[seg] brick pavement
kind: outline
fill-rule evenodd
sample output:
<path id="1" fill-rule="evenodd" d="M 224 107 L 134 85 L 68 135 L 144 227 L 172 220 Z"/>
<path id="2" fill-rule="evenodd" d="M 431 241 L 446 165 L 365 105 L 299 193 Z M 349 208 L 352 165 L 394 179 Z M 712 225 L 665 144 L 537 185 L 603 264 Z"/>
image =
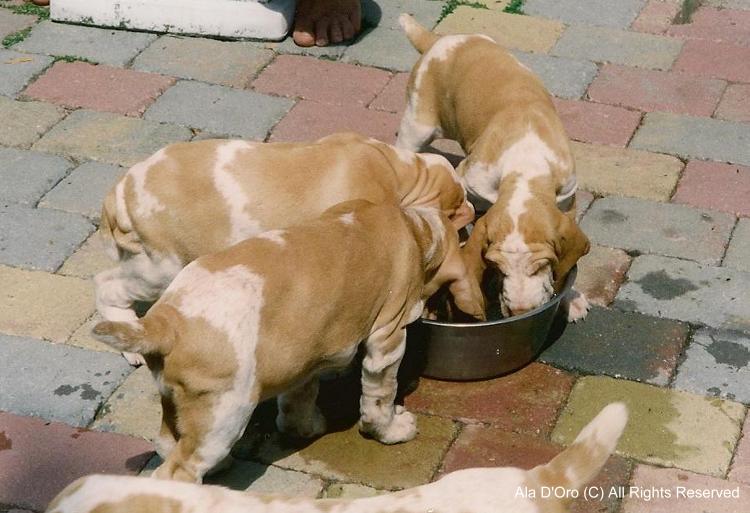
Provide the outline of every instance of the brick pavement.
<path id="1" fill-rule="evenodd" d="M 158 429 L 160 409 L 155 387 L 145 369 L 135 371 L 88 333 L 95 320 L 91 276 L 109 265 L 94 234 L 101 198 L 123 169 L 170 142 L 217 136 L 238 136 L 261 140 L 300 140 L 348 129 L 393 142 L 402 110 L 408 71 L 418 56 L 397 28 L 396 18 L 403 10 L 443 32 L 484 31 L 508 47 L 546 82 L 572 139 L 581 189 L 578 200 L 582 226 L 596 245 L 580 265 L 579 286 L 596 304 L 587 321 L 571 327 L 531 365 L 513 375 L 478 383 L 446 383 L 422 378 L 404 400 L 419 415 L 420 433 L 415 441 L 389 448 L 363 438 L 356 432 L 356 378 L 325 383 L 320 398 L 333 432 L 304 445 L 279 437 L 273 425 L 274 405 L 262 405 L 235 451 L 236 465 L 210 481 L 242 489 L 310 496 L 363 496 L 422 483 L 461 467 L 509 464 L 527 467 L 546 461 L 569 443 L 577 431 L 604 403 L 621 399 L 631 406 L 631 421 L 617 452 L 595 484 L 602 486 L 692 486 L 739 489 L 750 495 L 750 238 L 750 3 L 746 0 L 705 0 L 686 25 L 674 23 L 682 8 L 680 0 L 525 1 L 526 15 L 505 14 L 506 1 L 482 0 L 488 10 L 462 5 L 439 22 L 443 1 L 379 0 L 365 4 L 368 28 L 353 45 L 301 50 L 288 40 L 280 43 L 235 42 L 63 25 L 11 10 L 23 2 L 0 0 L 0 34 L 8 47 L 0 51 L 0 395 L 0 469 L 0 509 L 41 511 L 53 494 L 77 476 L 92 472 L 147 473 L 156 464 L 149 441 Z M 739 512 L 738 504 L 724 501 L 651 501 L 629 497 L 600 503 L 575 502 L 572 511 L 647 512 L 676 511 Z"/>

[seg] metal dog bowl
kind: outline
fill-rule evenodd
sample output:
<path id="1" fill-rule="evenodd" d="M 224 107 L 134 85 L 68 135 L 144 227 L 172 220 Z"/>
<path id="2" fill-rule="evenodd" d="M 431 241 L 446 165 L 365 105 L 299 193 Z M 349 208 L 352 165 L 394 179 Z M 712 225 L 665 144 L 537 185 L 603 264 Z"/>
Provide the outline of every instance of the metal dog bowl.
<path id="1" fill-rule="evenodd" d="M 409 326 L 407 339 L 410 353 L 418 356 L 424 366 L 420 374 L 428 377 L 447 380 L 477 380 L 491 378 L 514 371 L 534 360 L 545 347 L 561 300 L 568 294 L 575 281 L 577 270 L 575 266 L 568 274 L 562 291 L 547 303 L 521 315 L 493 321 L 472 323 L 454 323 L 421 319 Z"/>

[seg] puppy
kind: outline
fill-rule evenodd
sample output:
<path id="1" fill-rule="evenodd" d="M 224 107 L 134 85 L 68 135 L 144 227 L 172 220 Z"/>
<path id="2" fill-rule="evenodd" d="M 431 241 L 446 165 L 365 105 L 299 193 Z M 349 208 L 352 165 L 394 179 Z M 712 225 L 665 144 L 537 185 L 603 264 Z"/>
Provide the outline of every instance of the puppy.
<path id="1" fill-rule="evenodd" d="M 355 200 L 332 207 L 318 220 L 286 229 L 269 231 L 219 252 L 200 257 L 183 269 L 143 319 L 123 322 L 103 321 L 93 328 L 94 337 L 120 350 L 143 354 L 160 387 L 163 409 L 163 422 L 157 447 L 165 462 L 154 472 L 157 477 L 200 483 L 205 473 L 221 463 L 244 430 L 257 403 L 278 395 L 277 427 L 282 431 L 309 438 L 325 432 L 325 420 L 316 406 L 319 372 L 349 364 L 362 340 L 366 351 L 362 365 L 361 430 L 386 444 L 408 441 L 416 435 L 415 417 L 394 403 L 397 371 L 405 348 L 406 326 L 421 315 L 425 300 L 446 282 L 457 297 L 482 297 L 479 290 L 467 295 L 462 288 L 469 280 L 459 251 L 458 234 L 446 216 L 436 208 L 398 206 Z M 481 318 L 485 305 L 464 303 L 461 307 Z"/>
<path id="2" fill-rule="evenodd" d="M 321 500 L 263 495 L 233 491 L 217 486 L 200 486 L 134 477 L 94 475 L 79 479 L 62 491 L 49 505 L 47 513 L 128 513 L 135 510 L 144 513 L 223 513 L 227 512 L 254 513 L 289 513 L 294 512 L 335 513 L 423 513 L 432 511 L 446 513 L 484 512 L 503 513 L 559 513 L 565 511 L 568 500 L 548 496 L 551 491 L 572 496 L 597 475 L 613 451 L 627 421 L 627 411 L 623 403 L 613 403 L 604 408 L 580 433 L 572 445 L 548 463 L 527 471 L 513 467 L 495 468 L 476 468 L 453 472 L 435 482 L 399 492 L 361 499 L 327 499 Z"/>
<path id="3" fill-rule="evenodd" d="M 242 240 L 270 229 L 278 229 L 316 218 L 327 208 L 345 200 L 362 199 L 374 202 L 438 208 L 451 218 L 458 229 L 473 220 L 474 213 L 454 169 L 444 158 L 429 154 L 419 155 L 352 133 L 331 135 L 312 143 L 261 143 L 241 141 L 211 140 L 170 145 L 130 169 L 109 193 L 104 202 L 100 231 L 118 265 L 95 276 L 97 309 L 105 320 L 133 321 L 137 318 L 132 306 L 135 301 L 154 302 L 182 268 L 197 257 L 224 249 Z M 143 364 L 142 356 L 125 353 L 131 364 Z"/>
<path id="4" fill-rule="evenodd" d="M 504 315 L 518 315 L 547 302 L 561 287 L 569 271 L 589 249 L 589 241 L 575 222 L 575 199 L 576 183 L 573 158 L 565 131 L 549 95 L 539 79 L 509 53 L 488 37 L 481 35 L 453 35 L 441 37 L 428 31 L 406 14 L 399 19 L 409 39 L 422 56 L 413 68 L 408 85 L 408 105 L 400 127 L 397 146 L 403 149 L 418 150 L 438 136 L 458 140 L 468 156 L 457 169 L 474 205 L 487 213 L 476 224 L 465 247 L 465 255 L 476 279 L 481 280 L 486 269 L 502 276 L 500 300 Z M 566 305 L 569 321 L 575 321 L 586 316 L 589 306 L 584 295 L 574 292 Z"/>

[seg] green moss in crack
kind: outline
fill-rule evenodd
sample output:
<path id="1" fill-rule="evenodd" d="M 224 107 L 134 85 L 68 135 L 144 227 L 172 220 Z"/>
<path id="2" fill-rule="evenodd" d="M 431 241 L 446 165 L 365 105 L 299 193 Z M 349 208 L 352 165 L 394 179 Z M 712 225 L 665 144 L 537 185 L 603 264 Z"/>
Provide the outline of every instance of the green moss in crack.
<path id="1" fill-rule="evenodd" d="M 511 0 L 507 6 L 502 11 L 506 13 L 517 14 L 523 14 L 523 8 L 524 0 Z"/>
<path id="2" fill-rule="evenodd" d="M 96 65 L 98 63 L 83 57 L 71 55 L 57 55 L 53 57 L 53 62 L 57 62 L 61 61 L 69 63 L 76 62 L 83 62 Z"/>
<path id="3" fill-rule="evenodd" d="M 50 15 L 49 7 L 38 6 L 32 3 L 23 3 L 25 4 L 10 7 L 11 11 L 17 14 L 27 14 L 34 15 L 42 19 L 48 19 Z"/>
<path id="4" fill-rule="evenodd" d="M 2 47 L 8 48 L 24 40 L 28 36 L 31 31 L 30 27 L 20 31 L 10 34 L 2 40 Z"/>
<path id="5" fill-rule="evenodd" d="M 444 6 L 441 12 L 440 16 L 437 21 L 439 22 L 452 13 L 460 6 L 466 6 L 479 9 L 488 9 L 488 7 L 482 3 L 463 0 L 448 0 Z"/>

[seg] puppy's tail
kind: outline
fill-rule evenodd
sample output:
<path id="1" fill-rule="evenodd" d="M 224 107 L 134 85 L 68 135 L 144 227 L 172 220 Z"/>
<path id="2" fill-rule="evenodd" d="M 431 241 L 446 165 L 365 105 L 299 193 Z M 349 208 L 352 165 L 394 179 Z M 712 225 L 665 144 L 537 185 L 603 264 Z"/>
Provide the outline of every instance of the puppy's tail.
<path id="1" fill-rule="evenodd" d="M 418 52 L 422 54 L 426 52 L 439 38 L 439 36 L 428 30 L 420 24 L 410 15 L 405 13 L 400 15 L 399 22 L 405 32 L 407 37 Z"/>
<path id="2" fill-rule="evenodd" d="M 626 406 L 622 403 L 612 403 L 605 407 L 589 424 L 584 427 L 572 445 L 545 465 L 540 465 L 529 471 L 530 476 L 538 485 L 553 488 L 557 487 L 568 490 L 578 490 L 592 480 L 600 471 L 614 450 L 627 422 L 628 414 Z"/>
<path id="3" fill-rule="evenodd" d="M 92 334 L 94 338 L 120 351 L 138 353 L 145 355 L 156 354 L 164 356 L 171 351 L 175 338 L 174 332 L 166 319 L 159 315 L 149 315 L 135 321 L 103 321 L 96 324 L 92 330 Z"/>

